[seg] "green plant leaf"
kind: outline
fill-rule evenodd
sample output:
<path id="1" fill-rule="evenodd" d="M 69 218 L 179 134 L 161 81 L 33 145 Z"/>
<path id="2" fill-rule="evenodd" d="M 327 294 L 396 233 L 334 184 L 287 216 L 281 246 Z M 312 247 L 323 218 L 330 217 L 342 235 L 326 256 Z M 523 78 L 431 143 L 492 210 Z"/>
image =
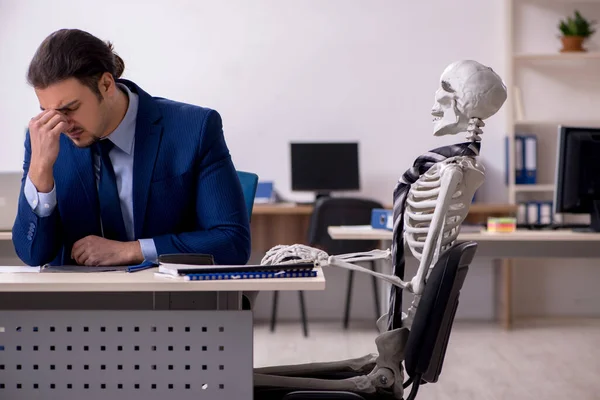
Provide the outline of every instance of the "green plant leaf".
<path id="1" fill-rule="evenodd" d="M 590 21 L 584 18 L 578 10 L 575 10 L 573 16 L 569 16 L 565 19 L 559 21 L 558 27 L 561 33 L 565 36 L 581 36 L 585 38 L 589 37 L 596 32 L 593 27 L 596 23 L 596 21 Z"/>

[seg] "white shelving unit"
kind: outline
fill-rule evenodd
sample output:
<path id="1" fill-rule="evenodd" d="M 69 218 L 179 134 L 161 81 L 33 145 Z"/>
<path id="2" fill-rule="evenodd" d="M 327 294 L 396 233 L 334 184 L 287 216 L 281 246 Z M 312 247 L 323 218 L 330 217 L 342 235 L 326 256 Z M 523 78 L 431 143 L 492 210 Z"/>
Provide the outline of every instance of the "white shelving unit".
<path id="1" fill-rule="evenodd" d="M 506 33 L 508 37 L 506 44 L 507 63 L 505 80 L 509 95 L 507 100 L 508 172 L 508 197 L 511 204 L 532 200 L 552 200 L 555 192 L 556 142 L 559 126 L 600 127 L 600 24 L 596 27 L 599 31 L 585 45 L 590 51 L 576 53 L 560 52 L 560 43 L 558 25 L 559 20 L 573 14 L 574 10 L 580 10 L 583 16 L 591 20 L 600 21 L 600 0 L 506 0 Z M 534 134 L 538 139 L 538 182 L 534 185 L 515 185 L 515 138 L 516 134 Z M 586 79 L 591 82 L 586 88 Z M 565 79 L 572 79 L 573 85 Z"/>
<path id="2" fill-rule="evenodd" d="M 593 59 L 600 60 L 600 52 L 595 52 L 573 53 L 566 52 L 564 53 L 528 53 L 514 54 L 512 58 L 516 61 L 551 61 L 574 60 L 588 60 Z"/>

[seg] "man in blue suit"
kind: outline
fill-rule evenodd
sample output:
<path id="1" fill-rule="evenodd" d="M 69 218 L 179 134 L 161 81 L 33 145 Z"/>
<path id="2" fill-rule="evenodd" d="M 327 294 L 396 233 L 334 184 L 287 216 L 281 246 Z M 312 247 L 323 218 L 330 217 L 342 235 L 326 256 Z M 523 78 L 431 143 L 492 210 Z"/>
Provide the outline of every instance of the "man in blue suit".
<path id="1" fill-rule="evenodd" d="M 53 33 L 44 40 L 35 53 L 28 70 L 28 80 L 35 90 L 42 112 L 30 120 L 25 142 L 24 172 L 17 217 L 13 229 L 13 242 L 18 256 L 28 265 L 128 265 L 157 260 L 158 255 L 174 253 L 196 253 L 213 254 L 216 264 L 245 264 L 250 256 L 250 229 L 242 189 L 223 136 L 221 119 L 217 111 L 151 96 L 133 82 L 119 78 L 124 68 L 123 60 L 112 51 L 112 46 L 84 31 L 65 29 Z"/>

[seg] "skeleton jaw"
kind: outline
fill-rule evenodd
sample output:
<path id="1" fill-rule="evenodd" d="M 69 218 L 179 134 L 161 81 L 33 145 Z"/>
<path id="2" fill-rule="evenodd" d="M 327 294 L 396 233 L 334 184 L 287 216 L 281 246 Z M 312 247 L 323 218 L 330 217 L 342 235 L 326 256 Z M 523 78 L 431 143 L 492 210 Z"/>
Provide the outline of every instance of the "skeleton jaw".
<path id="1" fill-rule="evenodd" d="M 432 112 L 434 127 L 434 136 L 441 136 L 457 134 L 466 130 L 468 126 L 468 120 L 457 109 L 455 100 L 452 100 L 452 106 L 444 109 L 434 108 Z"/>

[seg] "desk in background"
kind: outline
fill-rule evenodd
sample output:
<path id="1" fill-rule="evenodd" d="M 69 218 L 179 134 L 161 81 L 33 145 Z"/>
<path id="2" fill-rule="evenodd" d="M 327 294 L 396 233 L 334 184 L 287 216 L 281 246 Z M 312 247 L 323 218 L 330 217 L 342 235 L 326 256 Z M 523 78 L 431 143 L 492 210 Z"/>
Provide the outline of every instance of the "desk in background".
<path id="1" fill-rule="evenodd" d="M 308 230 L 313 209 L 313 205 L 299 205 L 292 203 L 276 203 L 272 204 L 254 204 L 251 226 L 252 234 L 252 254 L 263 254 L 271 248 L 280 244 L 288 245 L 295 244 L 307 244 Z M 498 217 L 515 215 L 517 211 L 517 206 L 508 204 L 483 204 L 474 203 L 471 207 L 465 223 L 485 224 L 488 217 Z M 391 206 L 386 206 L 391 210 Z"/>
<path id="2" fill-rule="evenodd" d="M 252 311 L 242 310 L 241 291 L 290 290 L 324 290 L 325 277 L 319 268 L 317 277 L 214 281 L 185 281 L 154 276 L 153 269 L 138 272 L 60 273 L 42 272 L 0 273 L 0 398 L 20 399 L 49 398 L 98 400 L 109 398 L 144 400 L 172 398 L 183 399 L 251 399 L 253 391 L 253 324 Z"/>
<path id="3" fill-rule="evenodd" d="M 314 206 L 309 205 L 290 203 L 275 203 L 271 204 L 254 204 L 251 223 L 252 245 L 252 253 L 260 256 L 273 247 L 280 244 L 307 244 L 309 225 Z M 471 207 L 465 223 L 472 223 L 485 224 L 488 217 L 498 217 L 517 214 L 517 206 L 508 204 L 482 204 L 474 203 Z M 12 243 L 8 244 L 12 237 L 11 232 L 0 232 L 0 260 L 4 257 L 8 262 L 3 265 L 13 265 L 17 264 Z M 2 245 L 9 245 L 6 250 Z M 387 206 L 390 210 L 392 206 Z"/>
<path id="4" fill-rule="evenodd" d="M 460 233 L 457 241 L 474 241 L 478 243 L 477 257 L 487 257 L 500 260 L 500 277 L 498 287 L 500 296 L 497 300 L 498 317 L 503 326 L 507 329 L 511 327 L 513 319 L 512 310 L 512 272 L 515 258 L 571 258 L 575 257 L 590 258 L 600 258 L 600 233 L 586 233 L 567 230 L 519 230 L 513 233 L 492 233 L 485 231 L 474 233 L 470 232 Z M 382 240 L 382 247 L 387 248 L 391 247 L 392 231 L 373 229 L 368 226 L 362 227 L 332 227 L 327 228 L 330 235 L 333 239 L 348 240 Z M 388 273 L 391 273 L 391 266 L 387 265 Z M 405 254 L 412 257 L 411 253 L 407 250 Z M 383 293 L 387 294 L 389 290 Z M 386 300 L 383 304 L 387 304 Z"/>

